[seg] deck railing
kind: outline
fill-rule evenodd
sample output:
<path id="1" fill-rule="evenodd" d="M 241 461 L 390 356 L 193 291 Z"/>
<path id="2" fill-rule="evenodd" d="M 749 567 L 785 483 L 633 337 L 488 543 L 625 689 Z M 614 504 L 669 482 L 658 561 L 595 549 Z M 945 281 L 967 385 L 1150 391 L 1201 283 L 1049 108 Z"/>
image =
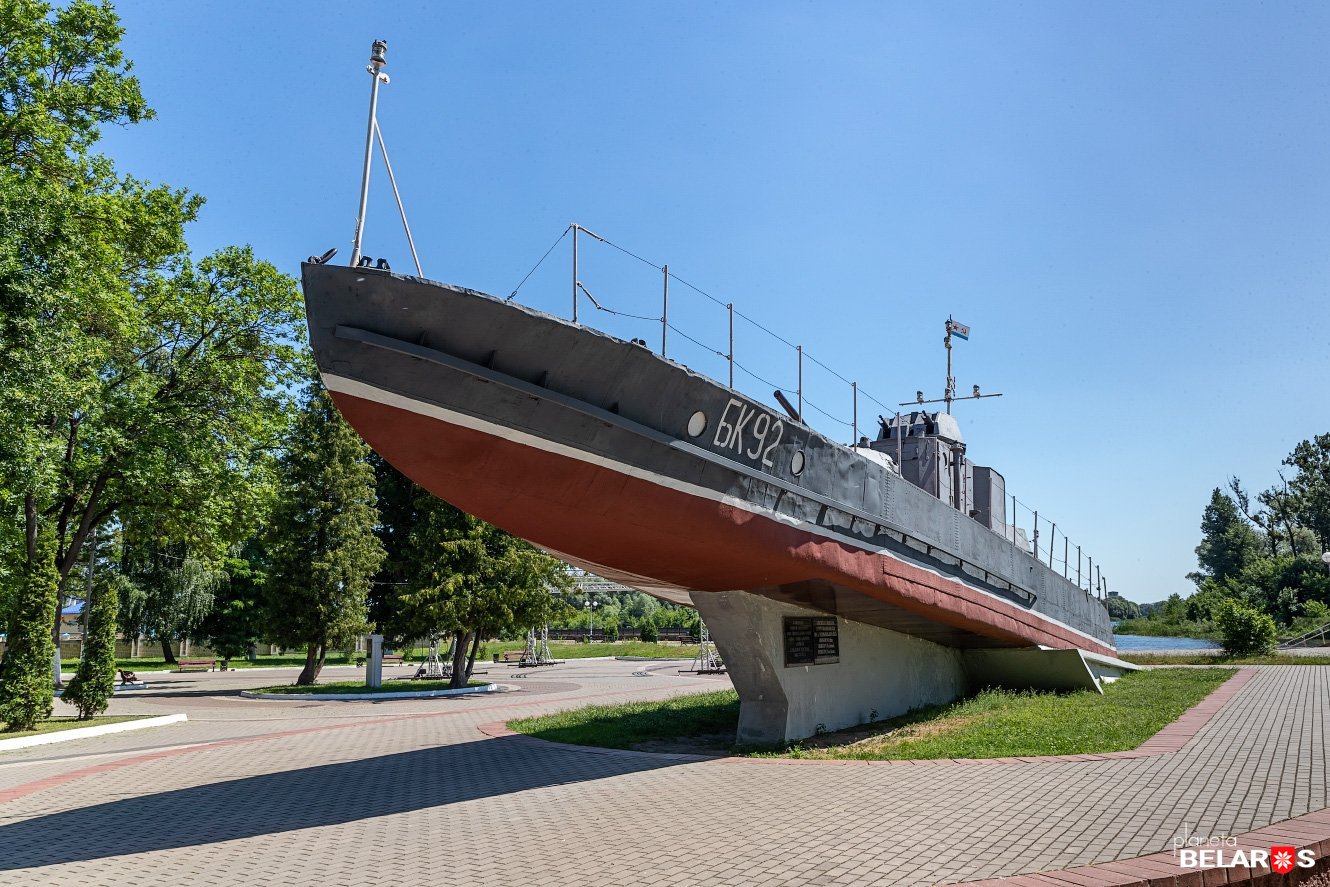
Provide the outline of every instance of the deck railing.
<path id="1" fill-rule="evenodd" d="M 807 425 L 810 412 L 839 430 L 828 437 L 843 439 L 847 432 L 851 446 L 861 440 L 860 406 L 872 407 L 872 413 L 899 417 L 900 404 L 890 405 L 866 390 L 856 379 L 842 375 L 799 343 L 778 333 L 724 299 L 679 276 L 665 263 L 658 264 L 575 222 L 566 227 L 507 297 L 513 301 L 566 238 L 571 240 L 572 267 L 563 304 L 575 322 L 584 323 L 593 315 L 601 322 L 588 325 L 655 350 L 666 357 L 718 378 L 725 378 L 729 387 L 764 403 L 777 394 L 792 395 L 797 421 Z M 1021 548 L 1020 534 L 1025 536 L 1025 551 L 1096 598 L 1107 598 L 1108 585 L 1100 566 L 1053 521 L 1011 496 L 1007 521 L 1012 541 Z M 564 313 L 557 300 L 553 306 L 536 305 L 556 313 Z M 643 268 L 651 268 L 654 283 L 640 275 Z M 585 253 L 585 246 L 596 247 L 597 253 Z"/>

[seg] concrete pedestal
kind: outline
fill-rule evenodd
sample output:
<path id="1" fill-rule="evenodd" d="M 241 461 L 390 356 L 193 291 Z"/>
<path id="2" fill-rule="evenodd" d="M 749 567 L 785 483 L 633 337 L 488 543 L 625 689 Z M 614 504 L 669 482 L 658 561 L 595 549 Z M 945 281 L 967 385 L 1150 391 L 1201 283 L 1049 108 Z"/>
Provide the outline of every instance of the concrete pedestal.
<path id="1" fill-rule="evenodd" d="M 723 658 L 742 702 L 737 741 L 747 744 L 785 743 L 812 735 L 820 730 L 832 731 L 896 715 L 924 705 L 948 702 L 961 696 L 968 688 L 962 653 L 958 650 L 878 627 L 838 618 L 839 656 L 835 663 L 786 667 L 784 663 L 784 616 L 827 617 L 822 613 L 740 591 L 696 593 L 691 596 Z"/>

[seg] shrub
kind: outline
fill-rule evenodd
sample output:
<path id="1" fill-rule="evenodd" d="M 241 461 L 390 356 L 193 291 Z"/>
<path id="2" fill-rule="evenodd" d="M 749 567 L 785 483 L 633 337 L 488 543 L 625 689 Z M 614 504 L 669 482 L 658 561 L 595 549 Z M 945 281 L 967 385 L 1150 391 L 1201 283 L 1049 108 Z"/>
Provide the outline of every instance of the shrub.
<path id="1" fill-rule="evenodd" d="M 54 565 L 55 547 L 53 535 L 44 531 L 39 537 L 35 558 L 24 564 L 10 623 L 0 685 L 0 720 L 10 732 L 30 729 L 39 721 L 49 717 L 53 708 L 53 691 L 52 660 L 54 652 L 51 630 L 57 604 L 58 575 Z"/>
<path id="2" fill-rule="evenodd" d="M 80 720 L 88 720 L 107 709 L 114 687 L 116 667 L 115 648 L 116 619 L 118 606 L 117 595 L 104 588 L 89 604 L 87 631 L 83 652 L 76 674 L 64 693 L 64 699 L 78 708 Z"/>
<path id="3" fill-rule="evenodd" d="M 1215 608 L 1214 619 L 1220 633 L 1222 645 L 1225 653 L 1232 656 L 1250 656 L 1268 652 L 1274 645 L 1276 637 L 1276 627 L 1273 618 L 1267 614 L 1229 600 Z"/>
<path id="4" fill-rule="evenodd" d="M 657 628 L 653 621 L 649 620 L 644 620 L 640 628 L 640 641 L 648 643 L 654 643 L 658 642 L 659 636 Z"/>
<path id="5" fill-rule="evenodd" d="M 1302 618 L 1309 620 L 1318 626 L 1330 621 L 1330 608 L 1323 602 L 1314 600 L 1310 600 L 1302 603 Z"/>

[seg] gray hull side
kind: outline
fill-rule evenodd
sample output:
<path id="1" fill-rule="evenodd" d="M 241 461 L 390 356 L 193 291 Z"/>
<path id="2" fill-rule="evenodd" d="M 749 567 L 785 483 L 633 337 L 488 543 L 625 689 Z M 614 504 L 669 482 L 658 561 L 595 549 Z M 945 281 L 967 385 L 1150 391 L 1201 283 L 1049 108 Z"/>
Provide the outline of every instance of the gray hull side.
<path id="1" fill-rule="evenodd" d="M 352 379 L 623 464 L 765 508 L 863 548 L 885 550 L 904 561 L 957 579 L 968 585 L 1112 644 L 1108 614 L 1098 601 L 998 535 L 859 454 L 718 383 L 631 343 L 477 292 L 376 271 L 310 264 L 303 267 L 312 343 L 321 373 Z M 695 436 L 697 413 L 706 417 L 705 429 Z"/>

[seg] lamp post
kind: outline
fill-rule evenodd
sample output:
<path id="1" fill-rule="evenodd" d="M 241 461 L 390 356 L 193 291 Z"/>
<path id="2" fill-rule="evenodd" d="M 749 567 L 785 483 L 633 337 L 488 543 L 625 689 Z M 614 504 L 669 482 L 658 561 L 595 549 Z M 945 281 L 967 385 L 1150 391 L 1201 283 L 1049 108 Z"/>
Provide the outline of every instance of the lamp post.
<path id="1" fill-rule="evenodd" d="M 589 631 L 588 642 L 594 642 L 594 614 L 595 610 L 600 604 L 588 598 L 584 604 L 584 606 L 588 613 L 589 619 Z"/>

